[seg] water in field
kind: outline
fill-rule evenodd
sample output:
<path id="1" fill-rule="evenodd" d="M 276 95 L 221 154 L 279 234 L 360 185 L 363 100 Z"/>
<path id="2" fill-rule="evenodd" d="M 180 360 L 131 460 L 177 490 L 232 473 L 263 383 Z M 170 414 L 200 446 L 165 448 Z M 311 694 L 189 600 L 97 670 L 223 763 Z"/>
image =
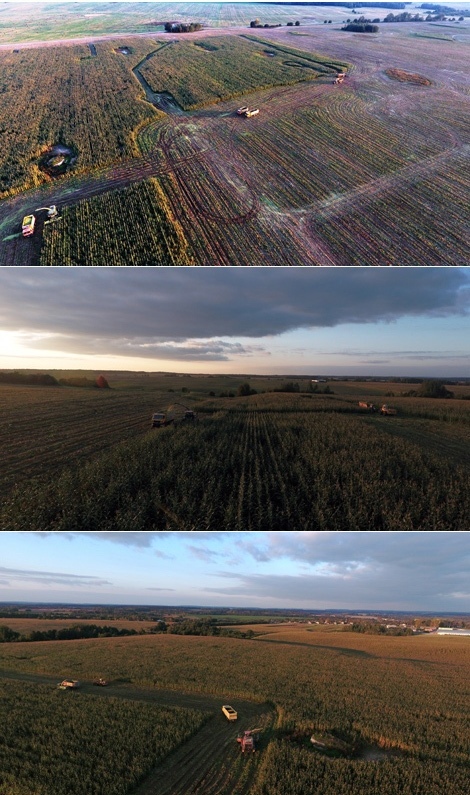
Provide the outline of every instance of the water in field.
<path id="1" fill-rule="evenodd" d="M 368 744 L 370 745 L 363 746 L 359 752 L 356 758 L 366 761 L 380 762 L 395 757 L 403 756 L 403 752 L 398 749 L 385 749 L 373 744 Z"/>
<path id="2" fill-rule="evenodd" d="M 63 174 L 67 171 L 68 167 L 72 165 L 76 162 L 77 156 L 71 148 L 62 144 L 58 144 L 53 146 L 43 154 L 39 162 L 39 167 L 50 176 L 58 176 Z"/>

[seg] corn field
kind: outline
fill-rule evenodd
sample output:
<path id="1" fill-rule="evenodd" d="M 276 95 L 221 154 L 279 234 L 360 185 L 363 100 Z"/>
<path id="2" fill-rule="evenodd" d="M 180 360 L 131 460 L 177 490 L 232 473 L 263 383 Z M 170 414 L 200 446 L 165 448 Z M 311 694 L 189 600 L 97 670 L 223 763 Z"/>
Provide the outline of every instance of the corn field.
<path id="1" fill-rule="evenodd" d="M 165 530 L 383 530 L 466 530 L 470 498 L 467 466 L 444 456 L 447 450 L 423 446 L 423 437 L 410 442 L 404 433 L 394 434 L 388 418 L 358 416 L 353 407 L 326 402 L 328 408 L 306 411 L 241 408 L 204 415 L 195 426 L 182 425 L 149 432 L 138 438 L 122 443 L 80 467 L 66 470 L 52 481 L 37 480 L 14 489 L 3 502 L 0 518 L 1 530 Z"/>

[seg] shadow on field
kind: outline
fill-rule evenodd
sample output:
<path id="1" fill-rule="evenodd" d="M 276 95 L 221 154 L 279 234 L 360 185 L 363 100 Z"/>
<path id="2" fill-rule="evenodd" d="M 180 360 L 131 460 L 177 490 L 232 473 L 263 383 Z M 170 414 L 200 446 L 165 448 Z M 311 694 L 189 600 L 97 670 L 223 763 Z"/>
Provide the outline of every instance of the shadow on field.
<path id="1" fill-rule="evenodd" d="M 348 656 L 373 659 L 377 658 L 378 656 L 361 650 L 351 649 L 345 647 L 341 647 L 299 642 L 295 641 L 278 640 L 258 637 L 254 639 L 259 642 L 267 642 L 274 643 L 278 645 L 286 645 L 298 647 L 302 647 L 312 649 L 322 649 L 332 651 Z"/>

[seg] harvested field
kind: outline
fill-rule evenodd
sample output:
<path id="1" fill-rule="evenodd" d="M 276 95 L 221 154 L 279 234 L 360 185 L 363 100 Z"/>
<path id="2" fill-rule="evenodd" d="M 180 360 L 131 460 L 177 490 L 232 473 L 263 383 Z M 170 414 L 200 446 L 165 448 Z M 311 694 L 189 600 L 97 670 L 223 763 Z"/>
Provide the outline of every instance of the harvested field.
<path id="1" fill-rule="evenodd" d="M 444 41 L 416 36 L 420 22 L 366 39 L 333 29 L 321 33 L 313 27 L 301 32 L 302 51 L 292 47 L 293 31 L 277 28 L 251 34 L 217 30 L 188 35 L 181 43 L 169 36 L 164 43 L 136 38 L 98 44 L 98 56 L 83 63 L 127 70 L 134 90 L 141 91 L 135 75 L 151 84 L 138 102 L 153 115 L 121 128 L 127 142 L 118 155 L 109 149 L 110 166 L 96 170 L 79 150 L 80 177 L 63 177 L 52 186 L 0 202 L 0 265 L 29 265 L 41 262 L 42 224 L 34 238 L 22 240 L 19 231 L 22 217 L 47 201 L 65 207 L 153 177 L 158 178 L 171 217 L 183 232 L 188 253 L 174 253 L 174 264 L 186 264 L 188 255 L 196 265 L 209 265 L 466 266 L 470 261 L 467 208 L 470 143 L 468 121 L 470 94 L 466 64 L 470 37 Z M 84 238 L 96 239 L 86 264 L 101 264 L 106 254 L 98 214 L 83 204 L 86 222 L 82 221 Z M 145 264 L 141 252 L 145 236 L 121 246 L 116 232 L 114 264 Z M 60 224 L 54 231 L 56 250 L 70 251 L 72 226 L 61 233 Z M 192 111 L 164 113 L 168 105 L 155 99 L 166 95 Z M 260 111 L 251 119 L 237 117 L 236 108 L 243 104 Z M 344 83 L 334 86 L 334 74 L 349 63 Z M 166 262 L 156 253 L 147 252 L 148 264 L 157 265 Z M 123 58 L 118 48 L 128 47 L 131 54 Z M 238 61 L 246 64 L 245 72 L 235 67 Z"/>

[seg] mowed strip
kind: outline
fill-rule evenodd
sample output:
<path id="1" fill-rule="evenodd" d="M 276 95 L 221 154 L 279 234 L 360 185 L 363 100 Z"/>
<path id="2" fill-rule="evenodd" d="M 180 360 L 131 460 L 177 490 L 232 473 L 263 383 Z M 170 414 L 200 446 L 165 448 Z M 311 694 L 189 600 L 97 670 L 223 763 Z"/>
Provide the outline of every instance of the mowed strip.
<path id="1" fill-rule="evenodd" d="M 380 430 L 389 435 L 402 438 L 420 446 L 423 450 L 427 450 L 448 460 L 463 464 L 470 464 L 470 428 L 459 425 L 459 427 L 446 427 L 443 431 L 442 423 L 424 420 L 395 417 L 392 422 L 388 422 L 386 418 L 380 425 Z M 364 417 L 363 421 L 373 425 L 377 428 L 377 418 L 369 417 Z"/>

